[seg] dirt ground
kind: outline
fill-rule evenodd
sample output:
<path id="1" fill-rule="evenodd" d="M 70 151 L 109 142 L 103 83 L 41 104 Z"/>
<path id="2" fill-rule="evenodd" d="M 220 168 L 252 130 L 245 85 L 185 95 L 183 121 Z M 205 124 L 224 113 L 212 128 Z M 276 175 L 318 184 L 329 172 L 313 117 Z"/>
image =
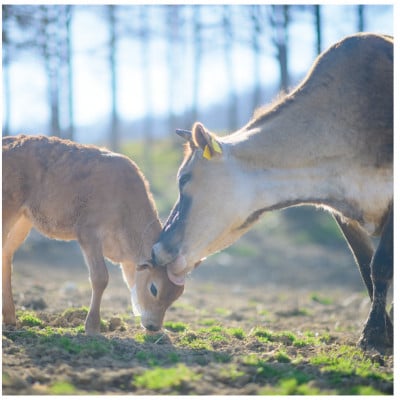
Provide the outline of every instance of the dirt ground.
<path id="1" fill-rule="evenodd" d="M 285 243 L 274 243 L 272 239 L 264 255 L 237 256 L 224 252 L 212 257 L 194 271 L 185 288 L 184 294 L 167 313 L 165 321 L 185 324 L 189 328 L 187 332 L 172 331 L 156 343 L 140 342 L 138 338 L 142 332 L 139 322 L 130 316 L 130 299 L 118 267 L 109 265 L 110 281 L 102 302 L 102 317 L 105 321 L 102 343 L 106 351 L 83 353 L 77 350 L 88 341 L 84 334 L 79 334 L 70 341 L 75 346 L 66 351 L 56 346 L 49 346 L 37 336 L 29 336 L 27 328 L 19 323 L 16 329 L 3 327 L 3 394 L 40 394 L 44 393 L 101 394 L 202 394 L 213 395 L 260 394 L 265 386 L 273 387 L 278 378 L 264 376 L 266 365 L 247 361 L 255 355 L 279 371 L 286 371 L 291 377 L 295 372 L 313 377 L 313 386 L 324 393 L 334 387 L 324 381 L 324 374 L 309 362 L 314 351 L 314 346 L 296 347 L 282 335 L 278 342 L 261 342 L 254 333 L 259 327 L 276 332 L 288 331 L 301 335 L 310 331 L 315 337 L 329 334 L 325 346 L 355 346 L 369 311 L 369 301 L 347 248 L 329 249 L 318 246 L 297 247 L 289 251 Z M 15 256 L 13 278 L 14 297 L 17 310 L 34 310 L 45 324 L 52 327 L 68 327 L 81 324 L 84 316 L 74 315 L 78 322 L 68 319 L 64 311 L 72 307 L 89 306 L 90 288 L 84 261 L 76 244 L 51 241 L 27 241 Z M 175 385 L 155 388 L 140 384 L 133 378 L 156 366 L 168 368 L 178 364 L 195 374 Z M 244 337 L 237 335 L 213 344 L 212 349 L 205 346 L 192 347 L 184 345 L 183 338 L 189 339 L 190 332 L 199 339 L 204 338 L 200 329 L 211 324 L 222 327 L 242 330 Z M 372 377 L 363 378 L 353 375 L 363 385 L 370 384 L 381 393 L 393 393 L 393 382 L 379 382 Z M 393 356 L 373 356 L 383 373 L 393 373 Z M 56 391 L 58 382 L 68 382 L 67 388 Z M 350 378 L 343 377 L 342 387 L 350 387 Z M 285 356 L 280 359 L 276 355 L 278 351 Z"/>

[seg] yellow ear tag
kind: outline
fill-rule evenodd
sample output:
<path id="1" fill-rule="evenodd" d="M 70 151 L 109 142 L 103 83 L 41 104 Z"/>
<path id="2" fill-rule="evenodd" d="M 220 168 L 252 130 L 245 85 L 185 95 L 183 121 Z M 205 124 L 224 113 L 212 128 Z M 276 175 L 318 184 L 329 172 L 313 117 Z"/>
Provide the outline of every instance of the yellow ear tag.
<path id="1" fill-rule="evenodd" d="M 220 145 L 212 136 L 211 138 L 211 143 L 214 151 L 218 153 L 222 154 L 222 150 Z"/>
<path id="2" fill-rule="evenodd" d="M 210 149 L 208 145 L 206 145 L 203 152 L 203 157 L 207 159 L 208 160 L 210 160 L 212 156 L 211 155 Z"/>

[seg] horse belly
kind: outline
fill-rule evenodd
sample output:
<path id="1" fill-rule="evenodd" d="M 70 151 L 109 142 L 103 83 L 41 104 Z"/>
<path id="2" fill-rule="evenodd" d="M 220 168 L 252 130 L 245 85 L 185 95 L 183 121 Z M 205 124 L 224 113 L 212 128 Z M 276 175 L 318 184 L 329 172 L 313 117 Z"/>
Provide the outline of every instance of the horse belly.
<path id="1" fill-rule="evenodd" d="M 362 169 L 363 170 L 351 172 L 344 180 L 348 180 L 347 186 L 347 197 L 357 204 L 362 213 L 363 219 L 360 223 L 370 235 L 379 235 L 385 219 L 388 210 L 393 200 L 393 173 L 392 169 L 382 169 L 378 170 Z"/>

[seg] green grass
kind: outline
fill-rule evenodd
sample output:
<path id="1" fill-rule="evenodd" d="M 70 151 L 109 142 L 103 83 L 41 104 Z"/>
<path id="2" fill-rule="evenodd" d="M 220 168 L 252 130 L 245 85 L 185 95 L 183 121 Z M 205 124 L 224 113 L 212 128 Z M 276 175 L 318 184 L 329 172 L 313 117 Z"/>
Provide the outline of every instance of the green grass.
<path id="1" fill-rule="evenodd" d="M 193 326 L 180 321 L 166 322 L 165 327 L 174 333 L 170 335 L 170 342 L 162 340 L 165 334 L 147 335 L 144 331 L 134 330 L 129 338 L 105 337 L 89 337 L 81 333 L 82 325 L 65 327 L 45 326 L 45 322 L 34 312 L 20 311 L 18 318 L 24 328 L 2 332 L 12 349 L 19 344 L 21 354 L 32 354 L 32 358 L 39 354 L 45 358 L 70 360 L 71 364 L 76 360 L 89 359 L 95 365 L 105 361 L 105 357 L 127 363 L 125 368 L 133 368 L 134 374 L 128 371 L 128 377 L 114 380 L 123 386 L 125 391 L 140 390 L 144 393 L 164 394 L 197 394 L 196 381 L 203 378 L 203 370 L 207 380 L 211 379 L 226 387 L 238 388 L 250 382 L 256 385 L 257 395 L 376 395 L 389 394 L 393 387 L 393 375 L 355 346 L 335 344 L 336 338 L 325 332 L 305 331 L 301 333 L 287 330 L 275 331 L 256 326 L 247 335 L 241 327 L 230 326 L 227 319 L 224 324 L 216 319 L 210 318 L 201 319 Z M 38 385 L 37 389 L 51 395 L 72 395 L 89 393 L 80 387 L 74 387 L 75 379 L 58 375 L 48 383 Z M 13 374 L 11 369 L 3 372 L 3 384 L 6 389 L 25 382 Z M 83 321 L 86 309 L 69 309 L 64 312 L 65 319 Z M 379 362 L 386 362 L 384 356 Z"/>
<path id="2" fill-rule="evenodd" d="M 317 303 L 324 305 L 332 305 L 334 301 L 331 298 L 323 296 L 317 293 L 312 293 L 310 296 L 311 300 Z"/>
<path id="3" fill-rule="evenodd" d="M 43 325 L 43 321 L 32 311 L 18 311 L 17 313 L 17 317 L 20 322 L 22 326 L 35 327 L 42 327 Z"/>
<path id="4" fill-rule="evenodd" d="M 181 346 L 197 350 L 211 350 L 213 349 L 212 345 L 208 339 L 203 338 L 197 333 L 191 331 L 189 332 L 185 332 L 178 340 L 178 344 Z"/>
<path id="5" fill-rule="evenodd" d="M 393 381 L 392 375 L 377 373 L 376 368 L 363 354 L 360 350 L 350 347 L 343 346 L 337 351 L 326 352 L 321 351 L 318 356 L 313 357 L 311 365 L 318 365 L 315 369 L 307 368 L 306 373 L 303 369 L 304 362 L 298 365 L 291 361 L 284 350 L 279 350 L 275 355 L 274 360 L 268 361 L 261 355 L 254 354 L 241 357 L 241 362 L 245 367 L 253 368 L 253 372 L 256 381 L 265 381 L 265 386 L 260 389 L 258 395 L 340 395 L 344 394 L 357 395 L 380 395 L 385 394 L 367 383 L 363 382 L 363 378 L 375 378 L 376 382 L 384 380 Z M 337 360 L 338 354 L 347 355 L 343 360 Z M 318 382 L 323 377 L 323 386 Z M 334 368 L 326 368 L 326 366 L 334 366 Z"/>
<path id="6" fill-rule="evenodd" d="M 164 328 L 170 331 L 175 332 L 183 332 L 187 330 L 188 330 L 188 325 L 184 323 L 180 322 L 176 322 L 166 321 L 164 324 Z"/>
<path id="7" fill-rule="evenodd" d="M 72 318 L 79 318 L 83 320 L 85 320 L 86 317 L 88 313 L 89 309 L 87 306 L 83 306 L 79 307 L 72 307 L 65 309 L 63 313 L 62 312 L 62 317 L 67 319 L 68 320 Z"/>
<path id="8" fill-rule="evenodd" d="M 379 365 L 366 356 L 360 349 L 345 345 L 340 346 L 340 347 L 329 350 L 322 351 L 310 359 L 310 364 L 320 366 L 321 371 L 330 373 L 332 381 L 340 381 L 341 378 L 348 376 L 358 376 L 364 378 L 372 378 L 393 382 L 393 376 L 379 371 Z"/>
<path id="9" fill-rule="evenodd" d="M 364 396 L 369 395 L 374 395 L 374 396 L 378 395 L 382 395 L 383 393 L 376 389 L 370 386 L 367 386 L 357 385 L 350 388 L 348 395 L 360 395 Z"/>
<path id="10" fill-rule="evenodd" d="M 133 337 L 135 341 L 137 341 L 139 343 L 157 343 L 166 335 L 163 333 L 148 334 L 142 331 L 141 331 L 137 333 Z"/>
<path id="11" fill-rule="evenodd" d="M 255 328 L 252 334 L 261 342 L 280 342 L 284 343 L 291 344 L 296 340 L 296 335 L 289 331 L 273 332 L 269 330 L 261 328 Z"/>
<path id="12" fill-rule="evenodd" d="M 200 320 L 198 322 L 199 325 L 207 326 L 210 326 L 218 324 L 218 321 L 215 319 L 211 318 L 208 318 Z"/>
<path id="13" fill-rule="evenodd" d="M 305 396 L 314 395 L 326 395 L 333 394 L 332 391 L 324 390 L 319 389 L 321 388 L 312 387 L 311 384 L 305 383 L 301 383 L 295 378 L 284 378 L 279 380 L 277 384 L 273 386 L 269 385 L 261 389 L 258 393 L 260 395 L 279 395 L 283 396 L 294 395 L 301 395 Z"/>
<path id="14" fill-rule="evenodd" d="M 242 328 L 227 328 L 226 331 L 227 333 L 237 339 L 241 339 L 240 340 L 244 339 L 246 335 Z"/>
<path id="15" fill-rule="evenodd" d="M 252 335 L 256 337 L 259 341 L 263 343 L 274 342 L 280 342 L 284 344 L 291 345 L 298 347 L 303 347 L 309 345 L 313 345 L 317 346 L 323 343 L 328 343 L 331 339 L 330 335 L 326 333 L 322 334 L 313 333 L 308 331 L 303 333 L 302 335 L 297 335 L 292 332 L 288 331 L 273 332 L 267 329 L 257 327 L 252 331 Z"/>
<path id="16" fill-rule="evenodd" d="M 201 376 L 195 373 L 183 364 L 178 364 L 177 366 L 169 368 L 162 368 L 158 367 L 144 372 L 144 373 L 133 378 L 133 383 L 136 387 L 149 389 L 158 391 L 160 390 L 173 389 L 177 390 L 182 388 L 183 386 L 199 379 Z"/>
<path id="17" fill-rule="evenodd" d="M 158 361 L 156 356 L 155 355 L 148 351 L 141 350 L 136 353 L 135 358 L 141 362 L 142 364 L 144 363 L 150 366 L 155 366 L 159 365 L 159 361 Z"/>
<path id="18" fill-rule="evenodd" d="M 29 327 L 22 331 L 10 332 L 6 335 L 12 340 L 25 339 L 35 340 L 36 344 L 37 350 L 43 349 L 43 351 L 47 351 L 51 348 L 52 350 L 70 354 L 97 358 L 109 352 L 111 348 L 111 342 L 100 336 L 93 337 L 82 335 L 78 332 L 76 328 L 65 328 L 51 327 L 47 326 L 41 329 L 36 325 L 33 327 Z"/>
<path id="19" fill-rule="evenodd" d="M 52 384 L 51 384 L 48 390 L 48 393 L 52 395 L 73 395 L 78 394 L 78 391 L 76 387 L 70 383 L 65 381 L 59 381 Z"/>
<path id="20" fill-rule="evenodd" d="M 224 328 L 223 328 L 219 326 L 211 326 L 213 327 L 201 328 L 198 331 L 198 333 L 203 334 L 205 334 L 206 340 L 210 341 L 211 343 L 220 342 L 227 342 L 228 339 L 226 334 Z"/>
<path id="21" fill-rule="evenodd" d="M 329 333 L 323 333 L 321 334 L 309 331 L 305 331 L 301 336 L 297 336 L 293 341 L 293 345 L 297 347 L 312 346 L 316 346 L 320 345 L 324 343 L 329 343 L 332 339 Z"/>
<path id="22" fill-rule="evenodd" d="M 67 353 L 84 357 L 89 357 L 98 358 L 109 353 L 111 349 L 111 342 L 101 337 L 90 337 L 84 336 L 80 337 L 72 336 L 63 336 L 56 334 L 48 337 L 42 337 L 39 342 L 42 346 L 45 345 L 50 346 L 56 349 L 59 349 Z"/>
<path id="23" fill-rule="evenodd" d="M 219 373 L 219 377 L 220 379 L 234 381 L 244 376 L 245 372 L 238 369 L 236 365 L 232 364 L 230 365 L 224 366 L 222 370 Z"/>
<path id="24" fill-rule="evenodd" d="M 291 362 L 291 359 L 287 353 L 286 350 L 282 349 L 280 349 L 276 352 L 275 357 L 275 358 L 278 362 L 285 363 Z"/>

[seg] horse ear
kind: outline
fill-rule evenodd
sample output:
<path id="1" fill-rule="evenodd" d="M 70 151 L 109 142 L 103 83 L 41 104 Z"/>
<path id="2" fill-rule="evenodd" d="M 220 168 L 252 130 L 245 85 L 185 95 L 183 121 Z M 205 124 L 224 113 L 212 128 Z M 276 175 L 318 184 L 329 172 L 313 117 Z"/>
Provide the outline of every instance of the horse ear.
<path id="1" fill-rule="evenodd" d="M 183 138 L 185 140 L 191 142 L 192 140 L 192 132 L 189 130 L 180 129 L 176 129 L 176 134 Z"/>
<path id="2" fill-rule="evenodd" d="M 195 145 L 203 150 L 203 157 L 209 160 L 217 154 L 217 153 L 222 154 L 222 148 L 220 144 L 215 137 L 215 136 L 208 132 L 204 126 L 200 123 L 197 123 L 193 126 L 192 135 Z"/>
<path id="3" fill-rule="evenodd" d="M 205 146 L 209 144 L 210 142 L 210 135 L 208 131 L 206 129 L 201 123 L 198 122 L 194 124 L 192 131 L 192 135 L 194 142 L 196 145 L 204 150 Z"/>

